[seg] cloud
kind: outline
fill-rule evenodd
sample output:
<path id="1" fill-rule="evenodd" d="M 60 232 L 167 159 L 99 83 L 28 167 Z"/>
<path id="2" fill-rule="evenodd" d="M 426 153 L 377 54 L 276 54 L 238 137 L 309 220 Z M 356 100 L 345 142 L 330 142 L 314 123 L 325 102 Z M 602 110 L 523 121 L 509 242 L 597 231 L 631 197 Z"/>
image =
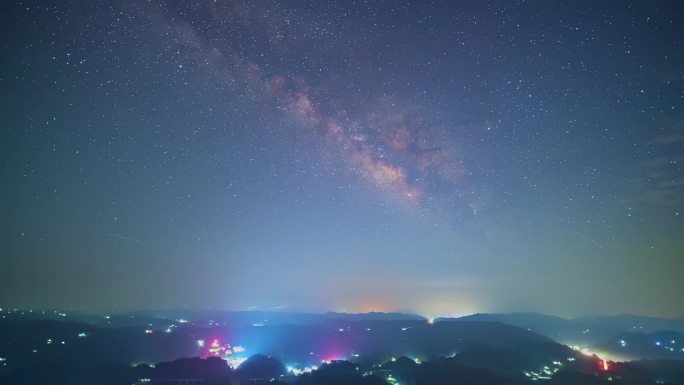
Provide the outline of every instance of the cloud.
<path id="1" fill-rule="evenodd" d="M 684 141 L 684 133 L 670 133 L 670 134 L 659 136 L 655 139 L 656 143 L 665 145 L 670 144 L 680 143 L 680 142 Z"/>
<path id="2" fill-rule="evenodd" d="M 660 145 L 667 145 L 676 144 L 680 143 L 684 141 L 684 119 L 680 119 L 673 124 L 667 132 L 661 134 L 655 137 L 654 142 Z"/>

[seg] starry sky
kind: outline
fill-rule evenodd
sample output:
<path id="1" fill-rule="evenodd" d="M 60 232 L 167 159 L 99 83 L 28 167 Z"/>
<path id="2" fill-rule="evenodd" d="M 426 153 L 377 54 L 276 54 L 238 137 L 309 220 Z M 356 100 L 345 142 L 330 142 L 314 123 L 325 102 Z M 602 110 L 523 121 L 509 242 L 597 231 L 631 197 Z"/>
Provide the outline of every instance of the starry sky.
<path id="1" fill-rule="evenodd" d="M 3 1 L 0 22 L 0 306 L 104 311 L 158 308 L 371 311 L 410 311 L 429 316 L 450 316 L 481 312 L 536 311 L 567 316 L 625 313 L 684 317 L 684 205 L 684 5 L 677 1 L 242 1 Z"/>

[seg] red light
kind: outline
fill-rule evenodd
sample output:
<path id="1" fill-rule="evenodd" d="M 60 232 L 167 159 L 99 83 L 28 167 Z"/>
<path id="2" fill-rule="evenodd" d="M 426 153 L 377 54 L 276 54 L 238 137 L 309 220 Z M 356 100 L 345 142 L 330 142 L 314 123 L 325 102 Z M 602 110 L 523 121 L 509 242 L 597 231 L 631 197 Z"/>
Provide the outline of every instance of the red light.
<path id="1" fill-rule="evenodd" d="M 602 368 L 604 371 L 608 371 L 609 370 L 609 366 L 608 361 L 602 359 L 601 362 Z"/>

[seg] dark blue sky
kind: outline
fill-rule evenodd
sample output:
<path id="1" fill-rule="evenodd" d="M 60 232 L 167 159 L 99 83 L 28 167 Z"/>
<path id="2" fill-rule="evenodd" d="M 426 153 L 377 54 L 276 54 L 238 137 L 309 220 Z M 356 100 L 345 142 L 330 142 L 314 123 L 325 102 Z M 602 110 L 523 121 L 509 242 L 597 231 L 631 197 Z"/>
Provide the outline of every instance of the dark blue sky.
<path id="1" fill-rule="evenodd" d="M 684 138 L 684 7 L 676 1 L 424 1 L 406 2 L 220 1 L 184 2 L 13 1 L 2 3 L 0 94 L 0 305 L 8 307 L 54 307 L 96 310 L 190 307 L 368 311 L 405 310 L 432 316 L 488 311 L 536 311 L 567 315 L 626 313 L 684 316 L 684 217 L 682 210 Z"/>

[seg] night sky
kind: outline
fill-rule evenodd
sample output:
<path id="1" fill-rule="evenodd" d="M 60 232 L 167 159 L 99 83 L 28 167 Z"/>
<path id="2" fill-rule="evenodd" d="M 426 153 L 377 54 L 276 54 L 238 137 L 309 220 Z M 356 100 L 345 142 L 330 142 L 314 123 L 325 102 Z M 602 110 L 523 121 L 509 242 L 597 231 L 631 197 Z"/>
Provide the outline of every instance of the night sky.
<path id="1" fill-rule="evenodd" d="M 159 308 L 342 311 L 410 311 L 429 316 L 450 316 L 481 312 L 536 311 L 567 316 L 625 313 L 684 317 L 684 172 L 684 4 L 678 1 L 281 1 L 84 1 L 3 1 L 0 23 L 0 307 L 49 308 L 107 311 Z"/>

